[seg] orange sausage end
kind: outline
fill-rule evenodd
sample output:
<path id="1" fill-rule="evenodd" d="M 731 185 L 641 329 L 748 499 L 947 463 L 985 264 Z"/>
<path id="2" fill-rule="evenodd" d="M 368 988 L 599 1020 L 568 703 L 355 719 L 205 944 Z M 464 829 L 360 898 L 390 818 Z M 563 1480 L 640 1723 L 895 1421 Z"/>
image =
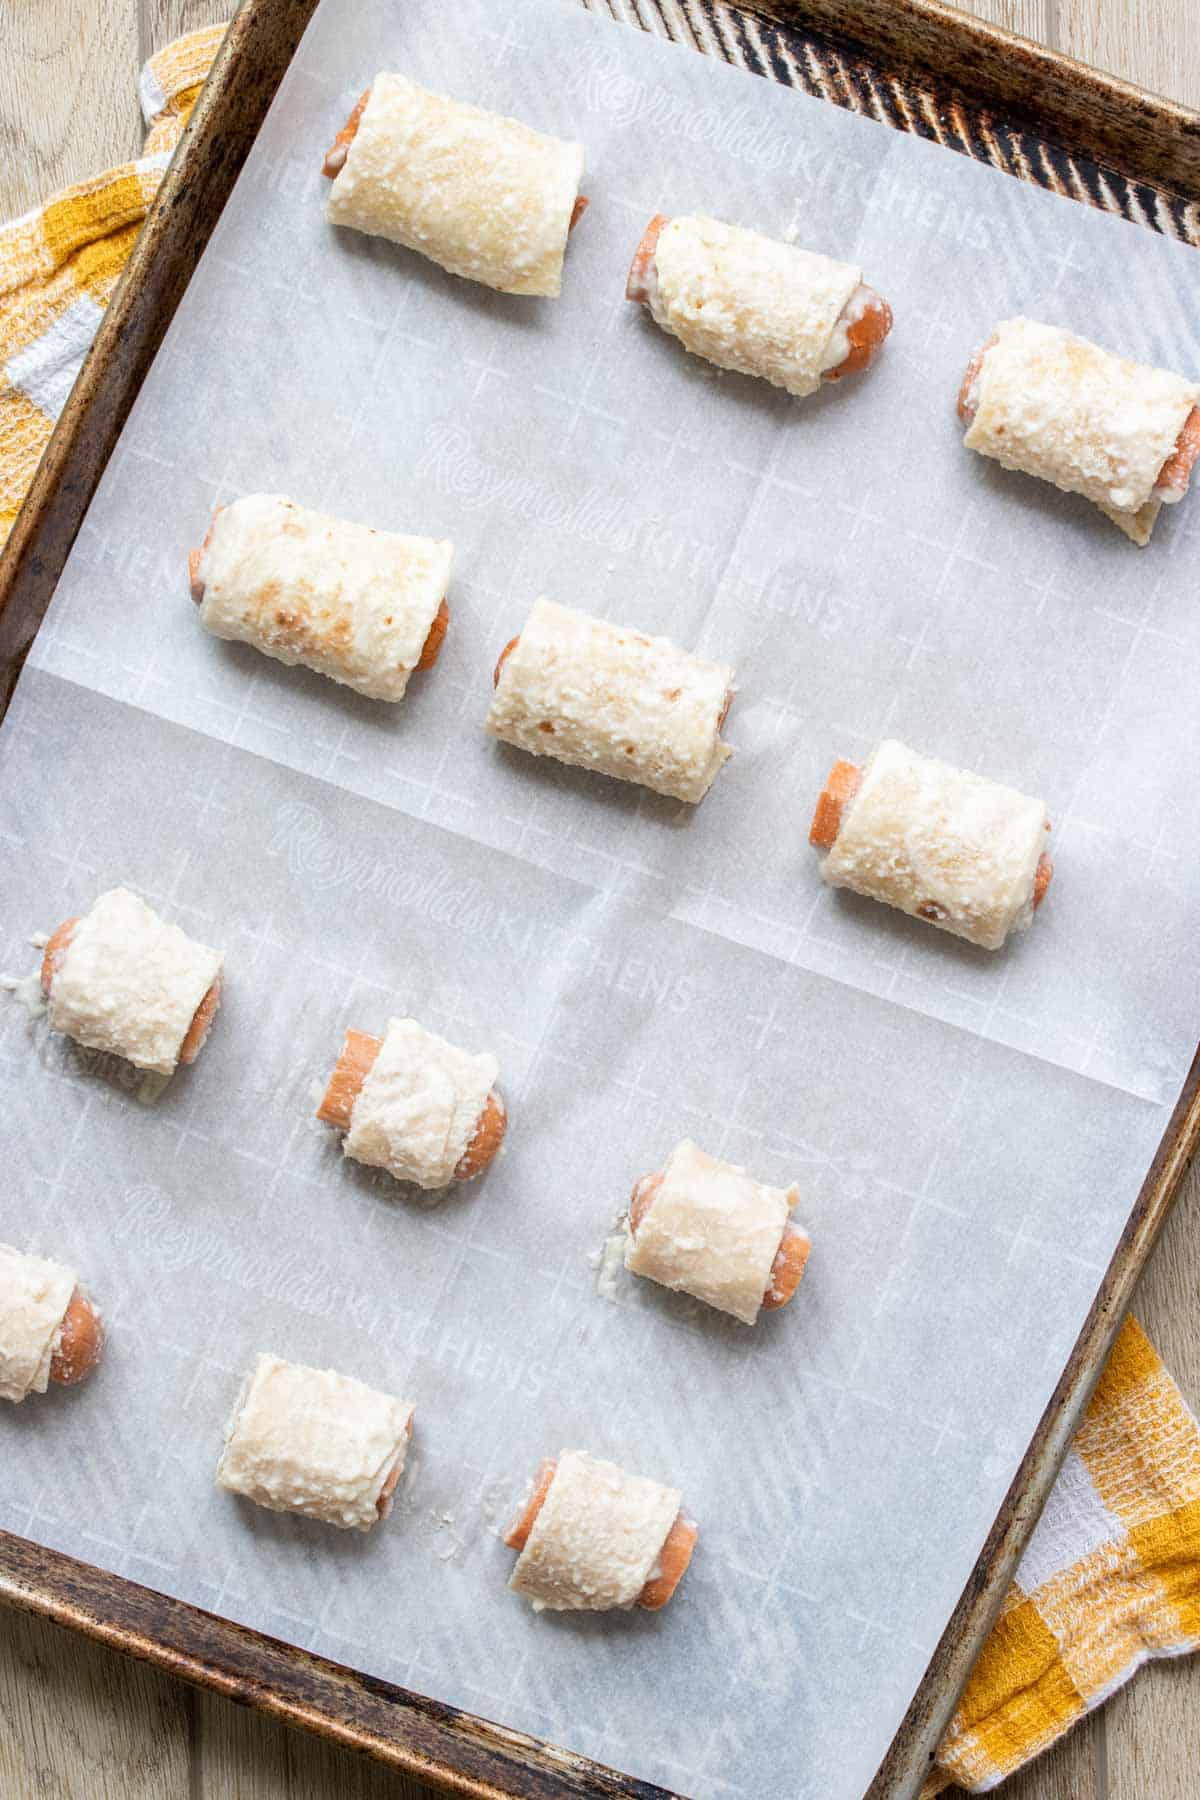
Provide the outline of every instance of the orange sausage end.
<path id="1" fill-rule="evenodd" d="M 179 1062 L 188 1066 L 194 1062 L 204 1045 L 220 1002 L 222 982 L 219 975 L 210 986 L 195 1013 L 179 1052 Z"/>
<path id="2" fill-rule="evenodd" d="M 689 1564 L 698 1538 L 698 1527 L 680 1513 L 675 1519 L 660 1554 L 660 1573 L 645 1584 L 638 1598 L 638 1605 L 647 1610 L 659 1610 L 669 1602 Z"/>
<path id="3" fill-rule="evenodd" d="M 568 226 L 568 235 L 572 232 L 582 218 L 590 203 L 588 197 L 581 194 L 575 200 Z"/>
<path id="4" fill-rule="evenodd" d="M 635 1236 L 652 1203 L 662 1183 L 663 1175 L 661 1171 L 641 1176 L 632 1189 L 629 1206 L 629 1222 L 631 1231 Z"/>
<path id="5" fill-rule="evenodd" d="M 864 371 L 871 366 L 893 326 L 894 316 L 889 303 L 872 289 L 866 287 L 867 300 L 861 317 L 847 326 L 848 353 L 842 362 L 834 368 L 823 373 L 822 380 L 833 381 Z"/>
<path id="6" fill-rule="evenodd" d="M 785 1229 L 772 1266 L 769 1283 L 761 1303 L 764 1310 L 776 1310 L 786 1305 L 793 1297 L 801 1281 L 811 1250 L 811 1242 L 805 1233 L 790 1224 Z"/>
<path id="7" fill-rule="evenodd" d="M 840 831 L 844 810 L 856 793 L 861 781 L 862 771 L 858 765 L 839 759 L 834 764 L 818 798 L 809 833 L 809 842 L 816 848 L 827 850 L 832 848 Z"/>
<path id="8" fill-rule="evenodd" d="M 1033 894 L 1033 906 L 1035 910 L 1041 905 L 1045 897 L 1053 877 L 1054 867 L 1052 860 L 1048 854 L 1043 853 L 1039 861 L 1035 875 Z"/>
<path id="9" fill-rule="evenodd" d="M 210 544 L 216 520 L 224 509 L 223 505 L 215 508 L 200 547 L 189 551 L 188 556 L 189 581 L 191 597 L 194 603 L 198 605 L 203 601 L 206 583 L 200 577 L 200 567 L 201 561 Z"/>
<path id="10" fill-rule="evenodd" d="M 370 97 L 371 89 L 367 88 L 361 96 L 342 129 L 338 133 L 323 162 L 322 173 L 331 179 L 339 174 L 345 163 L 347 151 L 357 133 L 363 112 Z"/>
<path id="11" fill-rule="evenodd" d="M 535 1475 L 532 1491 L 513 1519 L 503 1537 L 503 1541 L 509 1548 L 519 1551 L 523 1550 L 553 1481 L 557 1466 L 556 1459 L 547 1459 L 540 1464 Z"/>
<path id="12" fill-rule="evenodd" d="M 50 937 L 44 949 L 40 974 L 40 981 L 43 993 L 48 997 L 51 991 L 55 974 L 72 940 L 80 917 L 76 916 L 63 922 Z"/>
<path id="13" fill-rule="evenodd" d="M 53 1353 L 49 1371 L 50 1379 L 59 1385 L 70 1386 L 79 1384 L 91 1374 L 99 1362 L 105 1342 L 102 1323 L 90 1303 L 77 1287 L 73 1292 L 60 1329 L 58 1344 Z"/>
<path id="14" fill-rule="evenodd" d="M 449 622 L 448 601 L 443 597 L 428 634 L 420 656 L 415 666 L 416 672 L 431 670 L 436 663 L 445 638 Z"/>
<path id="15" fill-rule="evenodd" d="M 390 1511 L 393 1496 L 400 1476 L 403 1458 L 398 1457 L 383 1485 L 377 1500 L 377 1516 L 384 1519 Z M 411 1440 L 413 1424 L 411 1413 L 405 1425 L 405 1440 Z"/>
<path id="16" fill-rule="evenodd" d="M 1200 407 L 1194 407 L 1183 425 L 1174 450 L 1159 473 L 1157 487 L 1178 490 L 1181 494 L 1187 491 L 1193 467 L 1200 456 Z"/>
<path id="17" fill-rule="evenodd" d="M 466 1181 L 479 1175 L 488 1167 L 498 1153 L 507 1129 L 507 1116 L 503 1100 L 494 1088 L 488 1095 L 473 1136 L 454 1172 L 454 1181 Z"/>
<path id="18" fill-rule="evenodd" d="M 347 1028 L 342 1049 L 315 1117 L 344 1132 L 350 1129 L 352 1111 L 365 1079 L 382 1046 L 382 1039 Z"/>
<path id="19" fill-rule="evenodd" d="M 507 660 L 519 643 L 519 634 L 510 639 L 499 655 L 495 667 L 493 677 L 493 687 L 498 686 L 502 671 Z"/>
<path id="20" fill-rule="evenodd" d="M 959 392 L 957 402 L 958 416 L 964 425 L 969 426 L 973 422 L 976 410 L 971 399 L 971 391 L 980 373 L 984 359 L 996 340 L 994 335 L 973 355 L 968 363 Z"/>
<path id="21" fill-rule="evenodd" d="M 626 298 L 640 304 L 646 304 L 649 298 L 648 274 L 654 257 L 658 239 L 665 226 L 670 222 L 669 215 L 656 214 L 651 219 L 634 254 L 627 280 Z"/>

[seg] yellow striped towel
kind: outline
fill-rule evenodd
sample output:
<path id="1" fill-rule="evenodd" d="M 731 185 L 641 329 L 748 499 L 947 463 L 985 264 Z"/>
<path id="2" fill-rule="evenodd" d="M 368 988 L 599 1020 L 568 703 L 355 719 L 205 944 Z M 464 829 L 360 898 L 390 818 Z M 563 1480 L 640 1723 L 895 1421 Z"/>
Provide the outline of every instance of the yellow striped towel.
<path id="1" fill-rule="evenodd" d="M 1125 1324 L 997 1622 L 943 1743 L 925 1797 L 957 1784 L 977 1792 L 993 1787 L 1111 1694 L 1148 1658 L 1185 1653 L 1200 1646 L 1200 1430 L 1137 1322 Z M 220 26 L 183 37 L 149 60 L 139 88 L 149 130 L 143 158 L 70 190 L 0 230 L 0 543 L 8 530 L 222 35 Z"/>
<path id="2" fill-rule="evenodd" d="M 148 129 L 143 156 L 69 189 L 0 228 L 0 545 L 7 537 L 54 424 L 66 400 L 225 29 L 217 26 L 184 36 L 150 59 L 141 73 L 140 98 Z"/>
<path id="3" fill-rule="evenodd" d="M 938 1753 L 936 1770 L 924 1786 L 923 1800 L 955 1783 L 975 1793 L 990 1789 L 1061 1736 L 1083 1715 L 1103 1702 L 1149 1658 L 1184 1654 L 1200 1647 L 1200 1428 L 1139 1324 L 1129 1317 L 1123 1326 L 1002 1608 Z"/>

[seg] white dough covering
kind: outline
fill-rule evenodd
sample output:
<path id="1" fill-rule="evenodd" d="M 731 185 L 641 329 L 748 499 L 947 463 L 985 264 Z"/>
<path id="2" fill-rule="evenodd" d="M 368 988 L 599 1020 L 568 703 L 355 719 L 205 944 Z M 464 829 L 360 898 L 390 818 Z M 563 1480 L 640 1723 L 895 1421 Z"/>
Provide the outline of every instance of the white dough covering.
<path id="1" fill-rule="evenodd" d="M 64 1318 L 77 1282 L 75 1271 L 55 1262 L 21 1252 L 11 1246 L 0 1244 L 0 1398 L 19 1403 L 30 1393 L 44 1393 L 48 1387 L 50 1366 Z"/>
<path id="2" fill-rule="evenodd" d="M 181 929 L 162 920 L 142 899 L 123 887 L 103 893 L 75 927 L 71 942 L 59 960 L 48 999 L 49 1026 L 89 1048 L 120 1055 L 138 1067 L 165 1075 L 172 1074 L 196 1011 L 223 967 L 222 954 L 188 937 Z"/>
<path id="3" fill-rule="evenodd" d="M 393 1471 L 404 1467 L 414 1406 L 335 1372 L 290 1363 L 266 1353 L 260 1354 L 234 1406 L 216 1476 L 217 1485 L 272 1510 L 294 1512 L 344 1528 L 369 1529 L 378 1519 L 381 1493 Z"/>
<path id="4" fill-rule="evenodd" d="M 998 324 L 973 386 L 974 417 L 963 440 L 966 446 L 1003 464 L 1090 499 L 1139 545 L 1148 541 L 1162 501 L 1155 492 L 1162 469 L 1174 451 L 1181 429 L 1200 398 L 1200 386 L 1169 372 L 1128 361 L 1061 329 L 1020 317 Z"/>
<path id="5" fill-rule="evenodd" d="M 794 1185 L 785 1190 L 762 1184 L 735 1165 L 715 1159 L 686 1139 L 672 1152 L 655 1193 L 637 1231 L 626 1237 L 625 1268 L 677 1291 L 683 1291 L 751 1325 L 755 1323 L 790 1214 L 799 1197 Z"/>
<path id="6" fill-rule="evenodd" d="M 630 1475 L 611 1462 L 592 1458 L 584 1452 L 563 1450 L 558 1458 L 554 1477 L 510 1578 L 510 1587 L 530 1600 L 535 1610 L 597 1610 L 632 1607 L 648 1580 L 658 1573 L 658 1560 L 680 1508 L 681 1492 L 645 1478 Z"/>
<path id="7" fill-rule="evenodd" d="M 826 882 L 877 899 L 989 950 L 1001 947 L 1011 931 L 1025 929 L 1032 920 L 1035 877 L 1049 832 L 1044 803 L 1011 788 L 920 755 L 893 739 L 882 742 L 865 765 L 860 787 L 844 812 L 839 834 L 820 867 Z"/>
<path id="8" fill-rule="evenodd" d="M 504 662 L 487 717 L 486 729 L 494 736 L 527 751 L 643 785 L 665 795 L 691 803 L 699 803 L 732 750 L 720 740 L 720 721 L 732 686 L 733 668 L 688 654 L 668 641 L 600 620 L 544 599 L 536 600 L 516 646 Z"/>
<path id="9" fill-rule="evenodd" d="M 198 567 L 204 590 L 198 614 L 206 628 L 220 638 L 247 643 L 287 665 L 302 664 L 376 700 L 399 701 L 421 655 L 448 585 L 453 549 L 451 542 L 380 531 L 302 508 L 281 495 L 249 495 L 219 510 Z"/>
<path id="10" fill-rule="evenodd" d="M 558 296 L 569 228 L 584 169 L 583 146 L 540 133 L 523 123 L 424 89 L 401 74 L 378 74 L 341 171 L 333 181 L 327 216 L 334 223 L 391 239 L 429 258 L 448 271 L 505 292 L 536 296 Z"/>
<path id="11" fill-rule="evenodd" d="M 821 386 L 822 375 L 845 359 L 849 346 L 839 323 L 862 283 L 862 270 L 755 232 L 700 215 L 671 218 L 658 235 L 649 290 L 649 308 L 658 325 L 679 339 L 688 351 L 722 367 L 762 378 L 800 397 L 814 393 Z"/>
<path id="12" fill-rule="evenodd" d="M 431 1190 L 447 1186 L 473 1137 L 499 1070 L 493 1055 L 467 1053 L 408 1018 L 391 1020 L 379 1051 L 355 1101 L 343 1147 L 346 1155 L 366 1165 L 384 1168 L 397 1179 Z"/>

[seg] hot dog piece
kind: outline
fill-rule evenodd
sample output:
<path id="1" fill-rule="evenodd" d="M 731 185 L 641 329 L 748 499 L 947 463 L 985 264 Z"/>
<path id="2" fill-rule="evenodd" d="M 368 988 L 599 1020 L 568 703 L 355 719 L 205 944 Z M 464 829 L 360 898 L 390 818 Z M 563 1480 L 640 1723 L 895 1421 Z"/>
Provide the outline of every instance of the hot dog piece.
<path id="1" fill-rule="evenodd" d="M 343 1047 L 315 1117 L 341 1131 L 349 1131 L 354 1107 L 365 1079 L 382 1047 L 383 1040 L 353 1029 L 346 1029 Z"/>
<path id="2" fill-rule="evenodd" d="M 260 1354 L 234 1405 L 216 1475 L 217 1485 L 272 1510 L 294 1512 L 346 1529 L 368 1530 L 388 1512 L 412 1433 L 413 1404 L 371 1388 L 353 1378 Z"/>
<path id="3" fill-rule="evenodd" d="M 200 547 L 191 549 L 188 553 L 189 587 L 191 598 L 196 605 L 201 605 L 204 599 L 205 583 L 203 574 L 204 560 L 209 549 L 216 520 L 224 510 L 224 506 L 218 506 L 213 513 Z"/>
<path id="4" fill-rule="evenodd" d="M 1187 492 L 1193 468 L 1200 454 L 1200 407 L 1194 407 L 1184 424 L 1172 453 L 1160 471 L 1155 491 L 1164 504 L 1174 503 Z"/>
<path id="5" fill-rule="evenodd" d="M 809 840 L 813 846 L 825 849 L 831 848 L 839 832 L 844 811 L 856 792 L 861 781 L 861 769 L 849 762 L 838 759 L 835 763 L 819 796 L 810 829 Z"/>
<path id="6" fill-rule="evenodd" d="M 413 670 L 427 670 L 435 664 L 450 619 L 445 597 L 453 553 L 451 542 L 385 532 L 304 509 L 282 496 L 250 495 L 216 511 L 200 551 L 190 553 L 191 593 L 199 606 L 201 623 L 218 637 L 247 643 L 286 665 L 304 665 L 368 697 L 395 702 L 402 698 Z"/>
<path id="7" fill-rule="evenodd" d="M 454 1181 L 467 1181 L 482 1173 L 490 1164 L 498 1153 L 506 1132 L 507 1118 L 504 1102 L 496 1090 L 492 1089 L 489 1093 L 470 1142 L 455 1168 L 453 1177 Z"/>
<path id="8" fill-rule="evenodd" d="M 190 1065 L 195 1061 L 206 1041 L 220 1003 L 222 981 L 219 974 L 209 988 L 196 1011 L 179 1050 L 179 1062 L 184 1065 Z"/>
<path id="9" fill-rule="evenodd" d="M 67 1386 L 78 1385 L 93 1372 L 101 1357 L 105 1333 L 96 1307 L 79 1287 L 74 1269 L 0 1243 L 0 1397 L 18 1404 L 31 1393 L 45 1393 L 50 1382 Z"/>
<path id="10" fill-rule="evenodd" d="M 972 356 L 967 365 L 957 399 L 957 412 L 962 423 L 967 427 L 973 423 L 978 405 L 978 383 L 983 361 L 995 342 L 994 336 Z"/>
<path id="11" fill-rule="evenodd" d="M 862 281 L 862 270 L 708 217 L 652 217 L 633 258 L 626 289 L 627 298 L 648 307 L 656 322 L 694 353 L 721 367 L 760 377 L 798 396 L 812 394 L 825 382 L 863 371 L 872 364 L 893 324 L 889 303 Z"/>
<path id="12" fill-rule="evenodd" d="M 104 1344 L 103 1326 L 92 1302 L 76 1286 L 60 1326 L 50 1363 L 49 1377 L 52 1382 L 66 1386 L 78 1385 L 92 1373 L 100 1361 Z"/>
<path id="13" fill-rule="evenodd" d="M 807 1233 L 791 1222 L 790 1214 L 798 1199 L 798 1188 L 778 1189 L 754 1180 L 744 1169 L 710 1156 L 686 1139 L 674 1149 L 663 1170 L 639 1179 L 631 1196 L 624 1262 L 626 1269 L 699 1299 L 752 1325 L 762 1308 L 777 1309 L 787 1303 L 798 1287 L 811 1246 Z"/>
<path id="14" fill-rule="evenodd" d="M 772 1267 L 769 1282 L 762 1299 L 763 1310 L 777 1310 L 788 1304 L 798 1287 L 811 1252 L 811 1241 L 806 1233 L 789 1223 L 785 1228 Z"/>
<path id="15" fill-rule="evenodd" d="M 511 638 L 501 651 L 494 668 L 493 677 L 493 688 L 498 687 L 504 668 L 509 658 L 517 648 L 520 640 L 519 635 Z"/>
<path id="16" fill-rule="evenodd" d="M 1027 929 L 1049 886 L 1054 868 L 1044 849 L 1050 826 L 1042 801 L 920 755 L 894 740 L 885 740 L 859 772 L 852 764 L 836 762 L 817 806 L 809 841 L 825 852 L 820 871 L 826 882 L 879 900 L 987 949 L 1000 949 L 1011 932 Z"/>
<path id="17" fill-rule="evenodd" d="M 527 751 L 648 787 L 657 792 L 693 804 L 700 801 L 732 751 L 719 737 L 729 703 L 734 673 L 729 666 L 692 656 L 668 642 L 538 599 L 520 636 L 510 642 L 498 661 L 486 729 L 491 735 Z"/>
<path id="18" fill-rule="evenodd" d="M 443 597 L 416 665 L 417 672 L 424 672 L 432 669 L 435 665 L 441 650 L 449 624 L 449 614 L 446 600 Z"/>
<path id="19" fill-rule="evenodd" d="M 49 997 L 57 971 L 60 967 L 73 938 L 75 930 L 80 921 L 77 916 L 66 920 L 50 935 L 44 948 L 40 974 L 40 982 L 44 995 Z"/>
<path id="20" fill-rule="evenodd" d="M 582 146 L 539 133 L 519 121 L 491 113 L 422 88 L 402 75 L 382 72 L 364 94 L 325 159 L 324 172 L 333 178 L 327 209 L 331 222 L 390 239 L 423 255 L 450 272 L 512 294 L 554 296 L 559 293 L 567 236 L 588 202 L 578 193 L 585 163 Z"/>
<path id="21" fill-rule="evenodd" d="M 651 218 L 635 251 L 627 280 L 626 298 L 638 304 L 649 305 L 658 285 L 655 267 L 655 253 L 659 237 L 665 226 L 671 222 L 669 216 L 659 213 Z"/>
<path id="22" fill-rule="evenodd" d="M 433 1190 L 478 1176 L 496 1159 L 508 1123 L 504 1103 L 494 1084 L 499 1067 L 492 1056 L 471 1056 L 419 1026 L 413 1019 L 392 1020 L 383 1039 L 347 1029 L 343 1048 L 315 1116 L 345 1133 L 344 1154 L 369 1165 L 386 1168 L 395 1178 Z"/>
<path id="23" fill-rule="evenodd" d="M 958 413 L 967 427 L 964 444 L 1010 469 L 1030 474 L 1092 501 L 1138 545 L 1147 544 L 1161 506 L 1181 499 L 1200 449 L 1200 386 L 1173 373 L 1128 361 L 1061 329 L 1020 317 L 1001 323 L 969 365 L 959 394 Z"/>
<path id="24" fill-rule="evenodd" d="M 381 1488 L 376 1504 L 377 1517 L 383 1518 L 389 1515 L 395 1491 L 402 1473 L 408 1445 L 412 1435 L 413 1419 L 411 1411 L 404 1425 L 405 1450 L 394 1463 Z"/>
<path id="25" fill-rule="evenodd" d="M 655 1611 L 668 1603 L 688 1565 L 698 1537 L 698 1528 L 680 1512 L 680 1492 L 642 1478 L 628 1475 L 617 1466 L 576 1451 L 563 1451 L 557 1459 L 541 1463 L 529 1493 L 503 1540 L 521 1553 L 508 1585 L 529 1598 L 536 1610 L 600 1610 L 637 1605 Z"/>
<path id="26" fill-rule="evenodd" d="M 556 1473 L 557 1465 L 555 1459 L 544 1459 L 535 1473 L 529 1495 L 519 1508 L 503 1537 L 503 1541 L 507 1547 L 519 1551 L 523 1550 Z"/>
<path id="27" fill-rule="evenodd" d="M 840 318 L 838 330 L 844 334 L 847 348 L 843 360 L 822 371 L 822 380 L 829 382 L 863 372 L 873 364 L 892 328 L 894 317 L 890 304 L 872 288 L 864 283 L 859 288 Z M 835 335 L 835 347 L 840 349 L 840 341 Z"/>
<path id="28" fill-rule="evenodd" d="M 178 1064 L 194 1062 L 207 1037 L 220 1000 L 223 956 L 164 921 L 135 894 L 119 888 L 100 896 L 86 916 L 65 921 L 49 939 L 43 955 L 41 981 L 48 1000 L 49 1026 L 87 1047 L 121 1055 L 138 1067 L 169 1076 Z"/>
<path id="29" fill-rule="evenodd" d="M 689 1564 L 698 1539 L 698 1526 L 681 1513 L 676 1516 L 659 1556 L 657 1574 L 652 1574 L 641 1590 L 637 1604 L 647 1610 L 661 1610 L 671 1600 Z"/>
<path id="30" fill-rule="evenodd" d="M 369 87 L 361 95 L 343 127 L 338 133 L 324 160 L 322 171 L 327 178 L 332 179 L 338 175 L 344 166 L 349 147 L 354 140 L 371 92 Z"/>

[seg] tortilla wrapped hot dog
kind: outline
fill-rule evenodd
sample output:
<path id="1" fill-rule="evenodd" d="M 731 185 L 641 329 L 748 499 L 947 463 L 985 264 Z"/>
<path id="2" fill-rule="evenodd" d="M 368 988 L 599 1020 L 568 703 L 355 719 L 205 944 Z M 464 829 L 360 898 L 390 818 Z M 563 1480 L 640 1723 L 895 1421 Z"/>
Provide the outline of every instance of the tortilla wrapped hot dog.
<path id="1" fill-rule="evenodd" d="M 690 655 L 668 642 L 538 599 L 519 638 L 506 647 L 498 664 L 486 728 L 492 735 L 519 748 L 650 788 L 657 792 L 693 804 L 700 802 L 731 751 L 719 735 L 732 696 L 732 668 Z"/>
<path id="2" fill-rule="evenodd" d="M 1061 329 L 1020 317 L 998 324 L 988 344 L 971 360 L 959 394 L 959 414 L 967 428 L 964 444 L 1010 469 L 1030 474 L 1092 501 L 1137 544 L 1147 544 L 1162 505 L 1181 500 L 1200 449 L 1200 385 L 1166 371 L 1130 362 Z"/>
<path id="3" fill-rule="evenodd" d="M 79 1288 L 75 1271 L 62 1265 L 0 1243 L 0 1398 L 19 1403 L 32 1393 L 45 1393 L 49 1384 L 76 1385 L 88 1377 L 100 1361 L 105 1334 L 96 1307 Z"/>
<path id="4" fill-rule="evenodd" d="M 791 1213 L 798 1199 L 798 1188 L 779 1189 L 756 1181 L 743 1169 L 710 1156 L 686 1139 L 675 1148 L 662 1171 L 640 1179 L 632 1195 L 624 1262 L 627 1270 L 693 1296 L 751 1326 L 762 1308 L 773 1310 L 787 1304 L 798 1286 L 811 1246 L 807 1233 L 791 1223 Z"/>
<path id="5" fill-rule="evenodd" d="M 243 642 L 288 665 L 302 664 L 370 698 L 399 702 L 414 670 L 430 668 L 436 660 L 449 618 L 445 598 L 453 552 L 451 542 L 386 532 L 304 509 L 282 496 L 250 495 L 217 510 L 203 545 L 190 559 L 191 587 L 202 624 L 217 637 Z"/>
<path id="6" fill-rule="evenodd" d="M 480 1175 L 498 1153 L 508 1124 L 504 1103 L 494 1085 L 499 1065 L 491 1055 L 470 1055 L 408 1019 L 392 1019 L 383 1040 L 353 1030 L 347 1031 L 342 1051 L 316 1116 L 346 1133 L 344 1154 L 369 1166 L 382 1167 L 396 1178 L 432 1191 Z"/>
<path id="7" fill-rule="evenodd" d="M 541 1464 L 528 1496 L 505 1536 L 505 1544 L 521 1552 L 508 1585 L 528 1597 L 535 1610 L 603 1610 L 635 1606 L 657 1611 L 669 1601 L 688 1565 L 698 1536 L 698 1528 L 681 1513 L 679 1491 L 624 1472 L 616 1465 L 577 1451 L 562 1451 L 557 1459 Z"/>
<path id="8" fill-rule="evenodd" d="M 295 1512 L 342 1528 L 368 1530 L 387 1512 L 404 1463 L 412 1430 L 414 1406 L 339 1373 L 290 1363 L 270 1354 L 260 1354 L 236 1401 L 216 1475 L 217 1484 L 271 1510 Z"/>
<path id="9" fill-rule="evenodd" d="M 123 887 L 102 894 L 85 917 L 66 920 L 49 939 L 43 957 L 41 980 L 47 998 L 50 1027 L 87 1047 L 122 1056 L 139 1068 L 170 1076 L 179 1063 L 192 1063 L 202 1048 L 219 1004 L 223 956 L 161 919 L 144 901 Z"/>
<path id="10" fill-rule="evenodd" d="M 760 377 L 800 397 L 815 393 L 822 384 L 870 367 L 892 325 L 892 309 L 862 278 L 861 269 L 745 229 L 702 216 L 659 216 L 652 218 L 635 254 L 627 285 L 627 297 L 646 306 L 658 324 L 693 353 L 721 367 Z"/>
<path id="11" fill-rule="evenodd" d="M 982 947 L 998 950 L 1011 932 L 1027 929 L 1049 886 L 1054 869 L 1045 848 L 1050 826 L 1042 801 L 912 751 L 893 739 L 880 744 L 862 769 L 844 761 L 836 763 L 817 804 L 809 839 L 824 854 L 820 872 L 827 882 L 879 900 Z"/>
<path id="12" fill-rule="evenodd" d="M 333 181 L 327 208 L 330 222 L 388 238 L 426 257 L 452 273 L 510 294 L 557 297 L 568 234 L 587 202 L 578 194 L 584 166 L 583 146 L 541 133 L 520 122 L 427 90 L 400 74 L 380 73 L 364 95 L 325 160 L 324 171 Z"/>

